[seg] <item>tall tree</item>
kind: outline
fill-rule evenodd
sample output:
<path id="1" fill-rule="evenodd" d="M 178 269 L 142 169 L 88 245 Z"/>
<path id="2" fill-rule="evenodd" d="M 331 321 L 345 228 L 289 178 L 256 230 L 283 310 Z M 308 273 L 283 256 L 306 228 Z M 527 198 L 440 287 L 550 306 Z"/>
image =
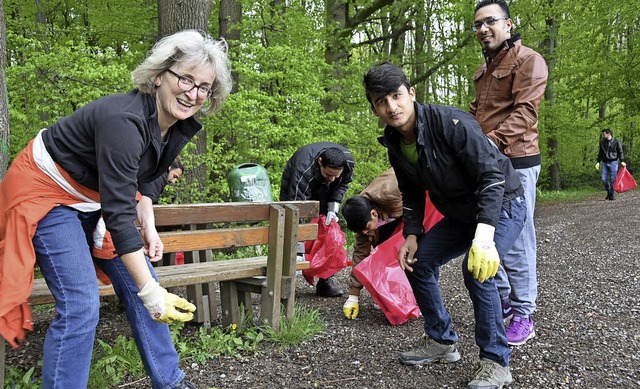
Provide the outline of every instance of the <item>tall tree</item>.
<path id="1" fill-rule="evenodd" d="M 552 14 L 546 19 L 547 32 L 547 36 L 544 41 L 544 57 L 547 63 L 550 75 L 544 95 L 544 99 L 546 104 L 549 109 L 553 109 L 556 104 L 556 92 L 554 76 L 554 72 L 556 65 L 556 48 L 558 44 L 557 37 L 559 26 L 557 20 Z M 557 128 L 555 123 L 547 123 L 546 127 L 549 134 L 547 140 L 548 144 L 549 170 L 549 178 L 551 189 L 556 190 L 560 190 L 561 186 L 560 167 L 558 157 L 558 147 L 559 145 Z M 553 0 L 550 0 L 550 8 L 553 9 Z"/>
<path id="2" fill-rule="evenodd" d="M 196 0 L 186 1 L 164 0 L 158 0 L 158 37 L 163 37 L 184 29 L 195 29 L 208 32 L 209 22 L 213 0 Z M 185 175 L 188 186 L 191 190 L 188 202 L 194 202 L 202 199 L 196 198 L 198 193 L 206 193 L 206 182 L 208 178 L 207 165 L 203 161 L 207 151 L 207 133 L 206 128 L 198 133 L 195 138 L 195 146 L 191 151 Z"/>

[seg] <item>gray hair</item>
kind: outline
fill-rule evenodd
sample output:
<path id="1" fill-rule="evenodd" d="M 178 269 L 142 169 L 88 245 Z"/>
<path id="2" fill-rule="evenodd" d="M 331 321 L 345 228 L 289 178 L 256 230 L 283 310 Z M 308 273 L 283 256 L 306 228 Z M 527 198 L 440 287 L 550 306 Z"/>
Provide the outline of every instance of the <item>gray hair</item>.
<path id="1" fill-rule="evenodd" d="M 212 94 L 208 99 L 210 104 L 204 113 L 214 113 L 220 109 L 230 93 L 232 86 L 232 81 L 229 62 L 227 54 L 228 44 L 224 39 L 214 40 L 205 33 L 197 30 L 184 30 L 162 38 L 157 42 L 149 52 L 147 57 L 132 73 L 132 81 L 141 92 L 149 94 L 155 93 L 156 86 L 155 81 L 156 77 L 177 63 L 185 63 L 191 66 L 210 65 L 214 71 L 215 79 L 211 88 Z"/>

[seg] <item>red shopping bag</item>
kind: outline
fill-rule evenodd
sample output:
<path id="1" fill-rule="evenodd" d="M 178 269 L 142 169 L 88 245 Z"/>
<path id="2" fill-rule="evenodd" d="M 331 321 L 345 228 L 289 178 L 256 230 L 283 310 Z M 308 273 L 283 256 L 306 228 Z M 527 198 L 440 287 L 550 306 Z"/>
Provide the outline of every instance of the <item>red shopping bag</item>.
<path id="1" fill-rule="evenodd" d="M 398 325 L 419 316 L 420 312 L 412 289 L 404 272 L 400 267 L 398 261 L 398 251 L 405 241 L 402 232 L 404 223 L 400 222 L 390 238 L 373 249 L 370 255 L 352 269 L 358 279 L 367 290 L 388 319 L 391 325 Z M 423 223 L 426 232 L 443 218 L 430 201 L 427 192 L 427 198 Z"/>
<path id="2" fill-rule="evenodd" d="M 325 223 L 326 215 L 321 215 L 311 221 L 318 223 L 318 239 L 311 242 L 307 242 L 305 258 L 310 264 L 310 268 L 301 272 L 310 285 L 314 285 L 314 277 L 319 278 L 328 278 L 347 266 L 348 256 L 344 246 L 346 242 L 346 236 L 334 219 L 328 227 Z"/>
<path id="3" fill-rule="evenodd" d="M 638 186 L 636 182 L 626 167 L 627 166 L 621 166 L 618 172 L 618 174 L 612 188 L 617 192 L 620 193 L 633 189 Z"/>
<path id="4" fill-rule="evenodd" d="M 373 249 L 372 253 L 353 268 L 353 272 L 386 316 L 391 325 L 399 325 L 420 315 L 420 311 L 417 305 L 412 289 L 404 272 L 400 267 L 398 261 L 398 252 L 405 240 L 402 234 L 403 223 L 400 222 L 391 237 Z"/>

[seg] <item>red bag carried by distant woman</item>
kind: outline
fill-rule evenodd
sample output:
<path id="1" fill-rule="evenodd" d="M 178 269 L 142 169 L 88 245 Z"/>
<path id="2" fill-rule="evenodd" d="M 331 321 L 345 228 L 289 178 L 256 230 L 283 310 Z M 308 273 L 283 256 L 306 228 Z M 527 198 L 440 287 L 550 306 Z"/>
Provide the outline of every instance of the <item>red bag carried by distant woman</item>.
<path id="1" fill-rule="evenodd" d="M 625 166 L 621 166 L 619 170 L 615 181 L 613 185 L 613 188 L 616 192 L 621 193 L 633 189 L 638 185 L 630 173 Z"/>

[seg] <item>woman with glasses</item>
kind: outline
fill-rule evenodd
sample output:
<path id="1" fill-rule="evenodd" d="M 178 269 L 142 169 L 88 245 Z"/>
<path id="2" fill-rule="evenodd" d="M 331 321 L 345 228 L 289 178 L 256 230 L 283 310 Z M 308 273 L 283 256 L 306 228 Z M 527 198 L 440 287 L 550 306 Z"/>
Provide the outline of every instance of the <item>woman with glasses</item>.
<path id="1" fill-rule="evenodd" d="M 100 303 L 94 263 L 109 277 L 120 300 L 124 303 L 135 341 L 154 388 L 194 388 L 178 365 L 178 358 L 166 322 L 191 320 L 195 306 L 159 286 L 151 263 L 162 259 L 163 246 L 155 227 L 152 203 L 158 198 L 169 167 L 186 144 L 203 127 L 193 116 L 203 109 L 211 114 L 220 109 L 232 89 L 226 41 L 212 39 L 197 31 L 187 30 L 163 38 L 152 48 L 144 62 L 133 71 L 132 78 L 136 88 L 128 93 L 107 96 L 90 103 L 42 130 L 15 159 L 0 186 L 0 310 L 0 334 L 16 348 L 32 328 L 30 309 L 26 303 L 31 289 L 34 263 L 38 265 L 56 301 L 56 316 L 49 328 L 45 339 L 42 378 L 44 388 L 79 388 L 87 386 Z M 112 237 L 117 256 L 109 261 L 92 257 L 93 232 L 101 215 Z"/>

